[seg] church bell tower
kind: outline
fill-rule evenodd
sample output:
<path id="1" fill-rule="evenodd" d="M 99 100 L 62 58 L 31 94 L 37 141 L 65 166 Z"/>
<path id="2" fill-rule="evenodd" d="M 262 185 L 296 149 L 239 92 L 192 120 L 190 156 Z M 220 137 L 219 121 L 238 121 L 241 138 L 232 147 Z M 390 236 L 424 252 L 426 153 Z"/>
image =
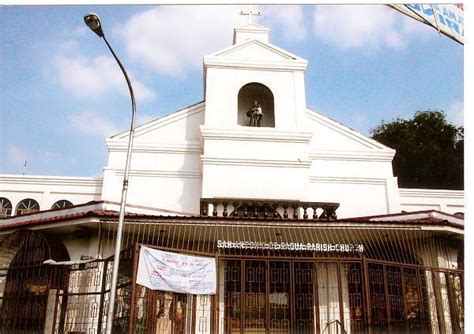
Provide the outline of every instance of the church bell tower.
<path id="1" fill-rule="evenodd" d="M 202 158 L 203 180 L 202 198 L 237 198 L 297 200 L 301 199 L 309 177 L 309 170 L 311 163 L 308 157 L 311 134 L 305 130 L 306 108 L 304 74 L 307 65 L 307 61 L 274 45 L 269 42 L 269 29 L 254 22 L 234 30 L 233 45 L 204 57 L 205 99 L 205 115 L 204 124 L 201 128 L 204 150 Z"/>

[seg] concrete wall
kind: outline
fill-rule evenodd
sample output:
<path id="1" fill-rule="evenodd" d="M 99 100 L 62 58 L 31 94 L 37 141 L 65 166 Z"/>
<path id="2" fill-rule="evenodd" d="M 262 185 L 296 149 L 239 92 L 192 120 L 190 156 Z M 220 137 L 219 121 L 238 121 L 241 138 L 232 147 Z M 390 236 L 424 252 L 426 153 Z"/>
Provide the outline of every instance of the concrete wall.
<path id="1" fill-rule="evenodd" d="M 400 188 L 399 191 L 401 209 L 408 212 L 422 210 L 437 210 L 448 213 L 453 214 L 460 212 L 465 213 L 464 200 L 464 191 L 460 190 L 448 190 L 426 189 L 406 189 Z"/>
<path id="2" fill-rule="evenodd" d="M 102 191 L 102 178 L 41 176 L 19 175 L 0 175 L 0 197 L 6 197 L 12 204 L 13 210 L 12 215 L 15 215 L 15 209 L 18 203 L 24 199 L 30 198 L 36 200 L 39 204 L 41 210 L 49 210 L 56 201 L 66 199 L 73 203 L 74 205 L 96 200 L 100 200 Z"/>

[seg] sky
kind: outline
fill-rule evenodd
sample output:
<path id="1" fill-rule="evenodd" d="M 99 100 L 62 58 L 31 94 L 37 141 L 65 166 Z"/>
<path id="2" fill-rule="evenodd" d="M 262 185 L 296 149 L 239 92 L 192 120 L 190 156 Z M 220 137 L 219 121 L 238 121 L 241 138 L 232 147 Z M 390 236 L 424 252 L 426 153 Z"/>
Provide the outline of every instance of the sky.
<path id="1" fill-rule="evenodd" d="M 83 14 L 93 11 L 100 16 L 108 39 L 130 75 L 137 97 L 137 123 L 142 124 L 204 100 L 202 57 L 232 44 L 233 28 L 247 24 L 247 18 L 238 14 L 248 6 L 210 5 L 71 6 L 0 6 L 0 173 L 13 174 L 75 176 L 100 176 L 107 163 L 106 137 L 127 130 L 130 122 L 131 108 L 128 90 L 120 70 L 102 40 L 84 25 Z M 463 46 L 448 38 L 440 35 L 433 29 L 383 5 L 266 5 L 253 7 L 263 14 L 254 21 L 271 29 L 270 42 L 307 60 L 308 64 L 305 76 L 307 106 L 365 135 L 383 121 L 389 121 L 398 117 L 409 118 L 418 110 L 439 109 L 446 111 L 448 121 L 463 126 L 464 87 Z"/>

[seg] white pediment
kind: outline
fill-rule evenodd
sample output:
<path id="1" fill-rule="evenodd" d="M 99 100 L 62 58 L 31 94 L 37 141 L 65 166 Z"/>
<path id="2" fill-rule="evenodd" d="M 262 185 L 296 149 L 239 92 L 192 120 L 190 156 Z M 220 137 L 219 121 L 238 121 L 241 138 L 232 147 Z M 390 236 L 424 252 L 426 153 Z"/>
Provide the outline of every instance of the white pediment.
<path id="1" fill-rule="evenodd" d="M 189 107 L 172 113 L 139 126 L 135 128 L 134 144 L 143 143 L 149 143 L 176 142 L 199 141 L 201 136 L 199 128 L 204 122 L 204 113 L 205 103 L 202 102 Z M 128 131 L 110 137 L 107 141 L 108 143 L 117 142 L 124 142 L 128 141 Z"/>
<path id="2" fill-rule="evenodd" d="M 271 63 L 279 62 L 294 63 L 302 63 L 306 64 L 306 60 L 299 57 L 270 43 L 265 43 L 258 40 L 250 40 L 218 51 L 210 55 L 204 57 L 204 62 L 206 65 L 216 61 L 220 63 L 227 61 L 231 62 L 240 61 L 248 61 L 264 63 L 266 62 Z"/>
<path id="3" fill-rule="evenodd" d="M 308 122 L 307 126 L 313 133 L 313 137 L 310 144 L 312 152 L 345 152 L 350 155 L 365 152 L 379 153 L 388 157 L 392 157 L 396 151 L 368 137 L 361 134 L 356 131 L 314 111 L 307 109 L 307 114 Z"/>

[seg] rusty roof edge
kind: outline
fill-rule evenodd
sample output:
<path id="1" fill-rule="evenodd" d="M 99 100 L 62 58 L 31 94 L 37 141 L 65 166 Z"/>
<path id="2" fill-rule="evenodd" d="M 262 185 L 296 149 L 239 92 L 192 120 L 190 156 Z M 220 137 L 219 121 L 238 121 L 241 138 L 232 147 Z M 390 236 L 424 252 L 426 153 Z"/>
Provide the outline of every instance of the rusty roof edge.
<path id="1" fill-rule="evenodd" d="M 325 220 L 278 218 L 262 218 L 222 217 L 204 216 L 196 215 L 192 216 L 168 215 L 155 215 L 135 213 L 126 213 L 126 220 L 129 221 L 181 221 L 185 222 L 194 221 L 202 221 L 215 223 L 219 221 L 226 222 L 232 222 L 256 225 L 274 224 L 285 225 L 289 227 L 296 226 L 344 226 L 351 224 L 355 226 L 364 224 L 371 225 L 381 225 L 403 227 L 407 228 L 415 226 L 449 226 L 457 229 L 464 230 L 464 224 L 455 223 L 448 220 L 436 218 L 422 220 L 374 220 L 369 217 L 348 218 L 333 220 Z M 36 219 L 31 220 L 25 219 L 20 220 L 10 219 L 0 221 L 0 231 L 6 231 L 20 227 L 34 226 L 72 220 L 82 218 L 93 217 L 105 220 L 116 219 L 120 212 L 111 210 L 104 210 L 103 202 L 91 203 L 89 209 L 85 204 L 80 211 L 68 210 L 57 210 L 64 213 L 61 215 L 41 215 Z M 24 216 L 11 217 L 14 218 L 28 218 Z M 2 222 L 9 222 L 5 224 Z"/>

